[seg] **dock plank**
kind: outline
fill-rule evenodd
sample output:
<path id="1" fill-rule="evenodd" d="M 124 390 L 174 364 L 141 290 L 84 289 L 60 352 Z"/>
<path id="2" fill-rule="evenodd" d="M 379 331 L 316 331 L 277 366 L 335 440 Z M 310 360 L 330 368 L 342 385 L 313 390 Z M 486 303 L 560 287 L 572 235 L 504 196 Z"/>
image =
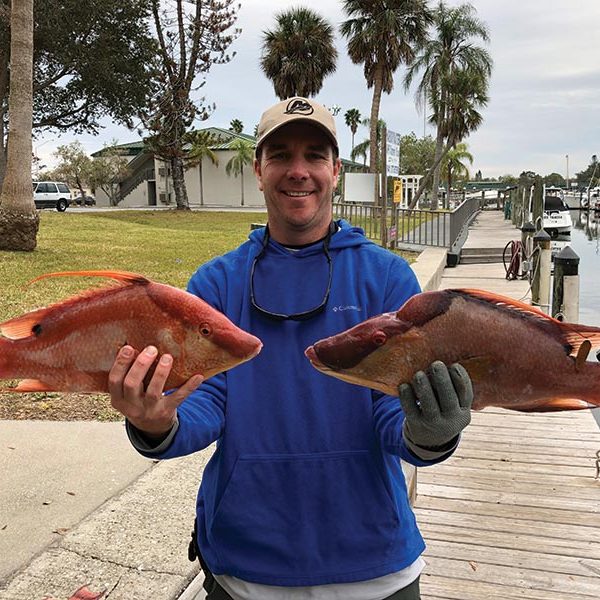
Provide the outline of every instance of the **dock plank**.
<path id="1" fill-rule="evenodd" d="M 554 413 L 520 413 L 495 407 L 490 407 L 472 414 L 472 423 L 464 433 L 455 455 L 440 465 L 418 470 L 415 513 L 427 544 L 425 558 L 427 565 L 421 577 L 422 599 L 427 600 L 591 600 L 600 598 L 600 481 L 595 479 L 596 452 L 600 450 L 600 428 L 589 410 Z M 463 264 L 444 271 L 440 288 L 464 287 L 479 288 L 527 301 L 528 283 L 523 281 L 506 281 L 503 264 Z M 521 235 L 500 214 L 483 211 L 469 231 L 467 247 L 499 247 Z"/>

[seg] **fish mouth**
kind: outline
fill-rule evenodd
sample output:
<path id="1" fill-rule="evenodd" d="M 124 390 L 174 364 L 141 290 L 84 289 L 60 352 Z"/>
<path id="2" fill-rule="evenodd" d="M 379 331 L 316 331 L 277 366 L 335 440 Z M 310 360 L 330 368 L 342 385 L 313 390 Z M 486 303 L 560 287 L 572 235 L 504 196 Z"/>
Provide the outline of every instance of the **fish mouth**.
<path id="1" fill-rule="evenodd" d="M 336 372 L 332 367 L 327 365 L 320 360 L 314 347 L 315 346 L 309 346 L 305 351 L 305 355 L 311 363 L 313 367 L 320 371 L 327 372 Z"/>

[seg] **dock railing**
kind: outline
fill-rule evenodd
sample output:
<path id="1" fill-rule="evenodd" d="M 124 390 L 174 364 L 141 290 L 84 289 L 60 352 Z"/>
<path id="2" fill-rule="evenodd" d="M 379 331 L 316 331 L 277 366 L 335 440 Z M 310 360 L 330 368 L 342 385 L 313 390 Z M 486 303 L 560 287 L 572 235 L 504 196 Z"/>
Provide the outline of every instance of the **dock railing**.
<path id="1" fill-rule="evenodd" d="M 482 198 L 467 198 L 452 211 L 439 210 L 410 209 L 395 207 L 387 207 L 386 211 L 387 241 L 391 246 L 406 249 L 422 249 L 426 247 L 442 247 L 452 250 L 466 234 L 469 223 L 474 215 L 481 209 Z M 348 203 L 341 202 L 333 204 L 334 218 L 344 218 L 353 225 L 361 227 L 369 238 L 380 243 L 382 239 L 381 230 L 383 208 L 369 203 Z"/>

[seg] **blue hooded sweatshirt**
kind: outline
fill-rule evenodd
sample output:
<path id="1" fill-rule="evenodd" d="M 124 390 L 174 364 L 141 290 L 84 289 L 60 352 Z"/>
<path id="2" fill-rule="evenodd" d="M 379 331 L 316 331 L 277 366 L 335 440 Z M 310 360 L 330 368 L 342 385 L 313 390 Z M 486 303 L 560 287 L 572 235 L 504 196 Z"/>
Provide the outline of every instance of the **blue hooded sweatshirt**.
<path id="1" fill-rule="evenodd" d="M 227 574 L 254 583 L 287 586 L 304 586 L 362 581 L 398 571 L 413 563 L 425 549 L 408 498 L 399 458 L 421 467 L 438 461 L 422 461 L 409 452 L 402 438 L 403 415 L 398 399 L 324 375 L 312 367 L 303 350 L 321 338 L 336 334 L 374 315 L 395 310 L 420 289 L 414 274 L 405 261 L 366 239 L 362 230 L 340 220 L 328 246 L 332 261 L 331 293 L 324 311 L 306 321 L 277 321 L 260 313 L 250 304 L 251 267 L 263 244 L 265 228 L 254 230 L 242 246 L 201 266 L 191 278 L 188 289 L 228 316 L 235 324 L 263 340 L 263 349 L 256 358 L 204 382 L 178 409 L 179 426 L 171 444 L 159 456 L 167 459 L 201 450 L 216 440 L 216 450 L 205 468 L 197 500 L 198 541 L 203 557 L 213 574 Z M 270 239 L 264 254 L 256 264 L 253 281 L 256 301 L 263 309 L 279 313 L 303 312 L 320 304 L 326 293 L 329 269 L 322 241 L 294 251 Z"/>

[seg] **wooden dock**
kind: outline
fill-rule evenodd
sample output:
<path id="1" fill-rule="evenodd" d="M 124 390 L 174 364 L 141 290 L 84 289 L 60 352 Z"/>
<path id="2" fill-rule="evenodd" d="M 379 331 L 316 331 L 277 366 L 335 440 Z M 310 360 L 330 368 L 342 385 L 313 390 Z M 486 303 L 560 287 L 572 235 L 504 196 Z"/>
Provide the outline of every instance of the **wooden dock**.
<path id="1" fill-rule="evenodd" d="M 473 421 L 464 433 L 458 450 L 451 459 L 434 467 L 419 469 L 415 512 L 427 544 L 425 556 L 427 566 L 421 577 L 422 600 L 600 600 L 600 480 L 596 479 L 596 452 L 600 450 L 600 429 L 590 411 L 527 414 L 495 409 L 486 409 L 473 415 Z M 453 269 L 445 269 L 440 288 L 471 287 L 484 289 L 527 301 L 528 283 L 521 281 L 506 281 L 502 263 L 460 265 Z M 520 234 L 498 212 L 482 212 L 473 225 L 467 243 L 471 247 L 502 247 Z"/>

